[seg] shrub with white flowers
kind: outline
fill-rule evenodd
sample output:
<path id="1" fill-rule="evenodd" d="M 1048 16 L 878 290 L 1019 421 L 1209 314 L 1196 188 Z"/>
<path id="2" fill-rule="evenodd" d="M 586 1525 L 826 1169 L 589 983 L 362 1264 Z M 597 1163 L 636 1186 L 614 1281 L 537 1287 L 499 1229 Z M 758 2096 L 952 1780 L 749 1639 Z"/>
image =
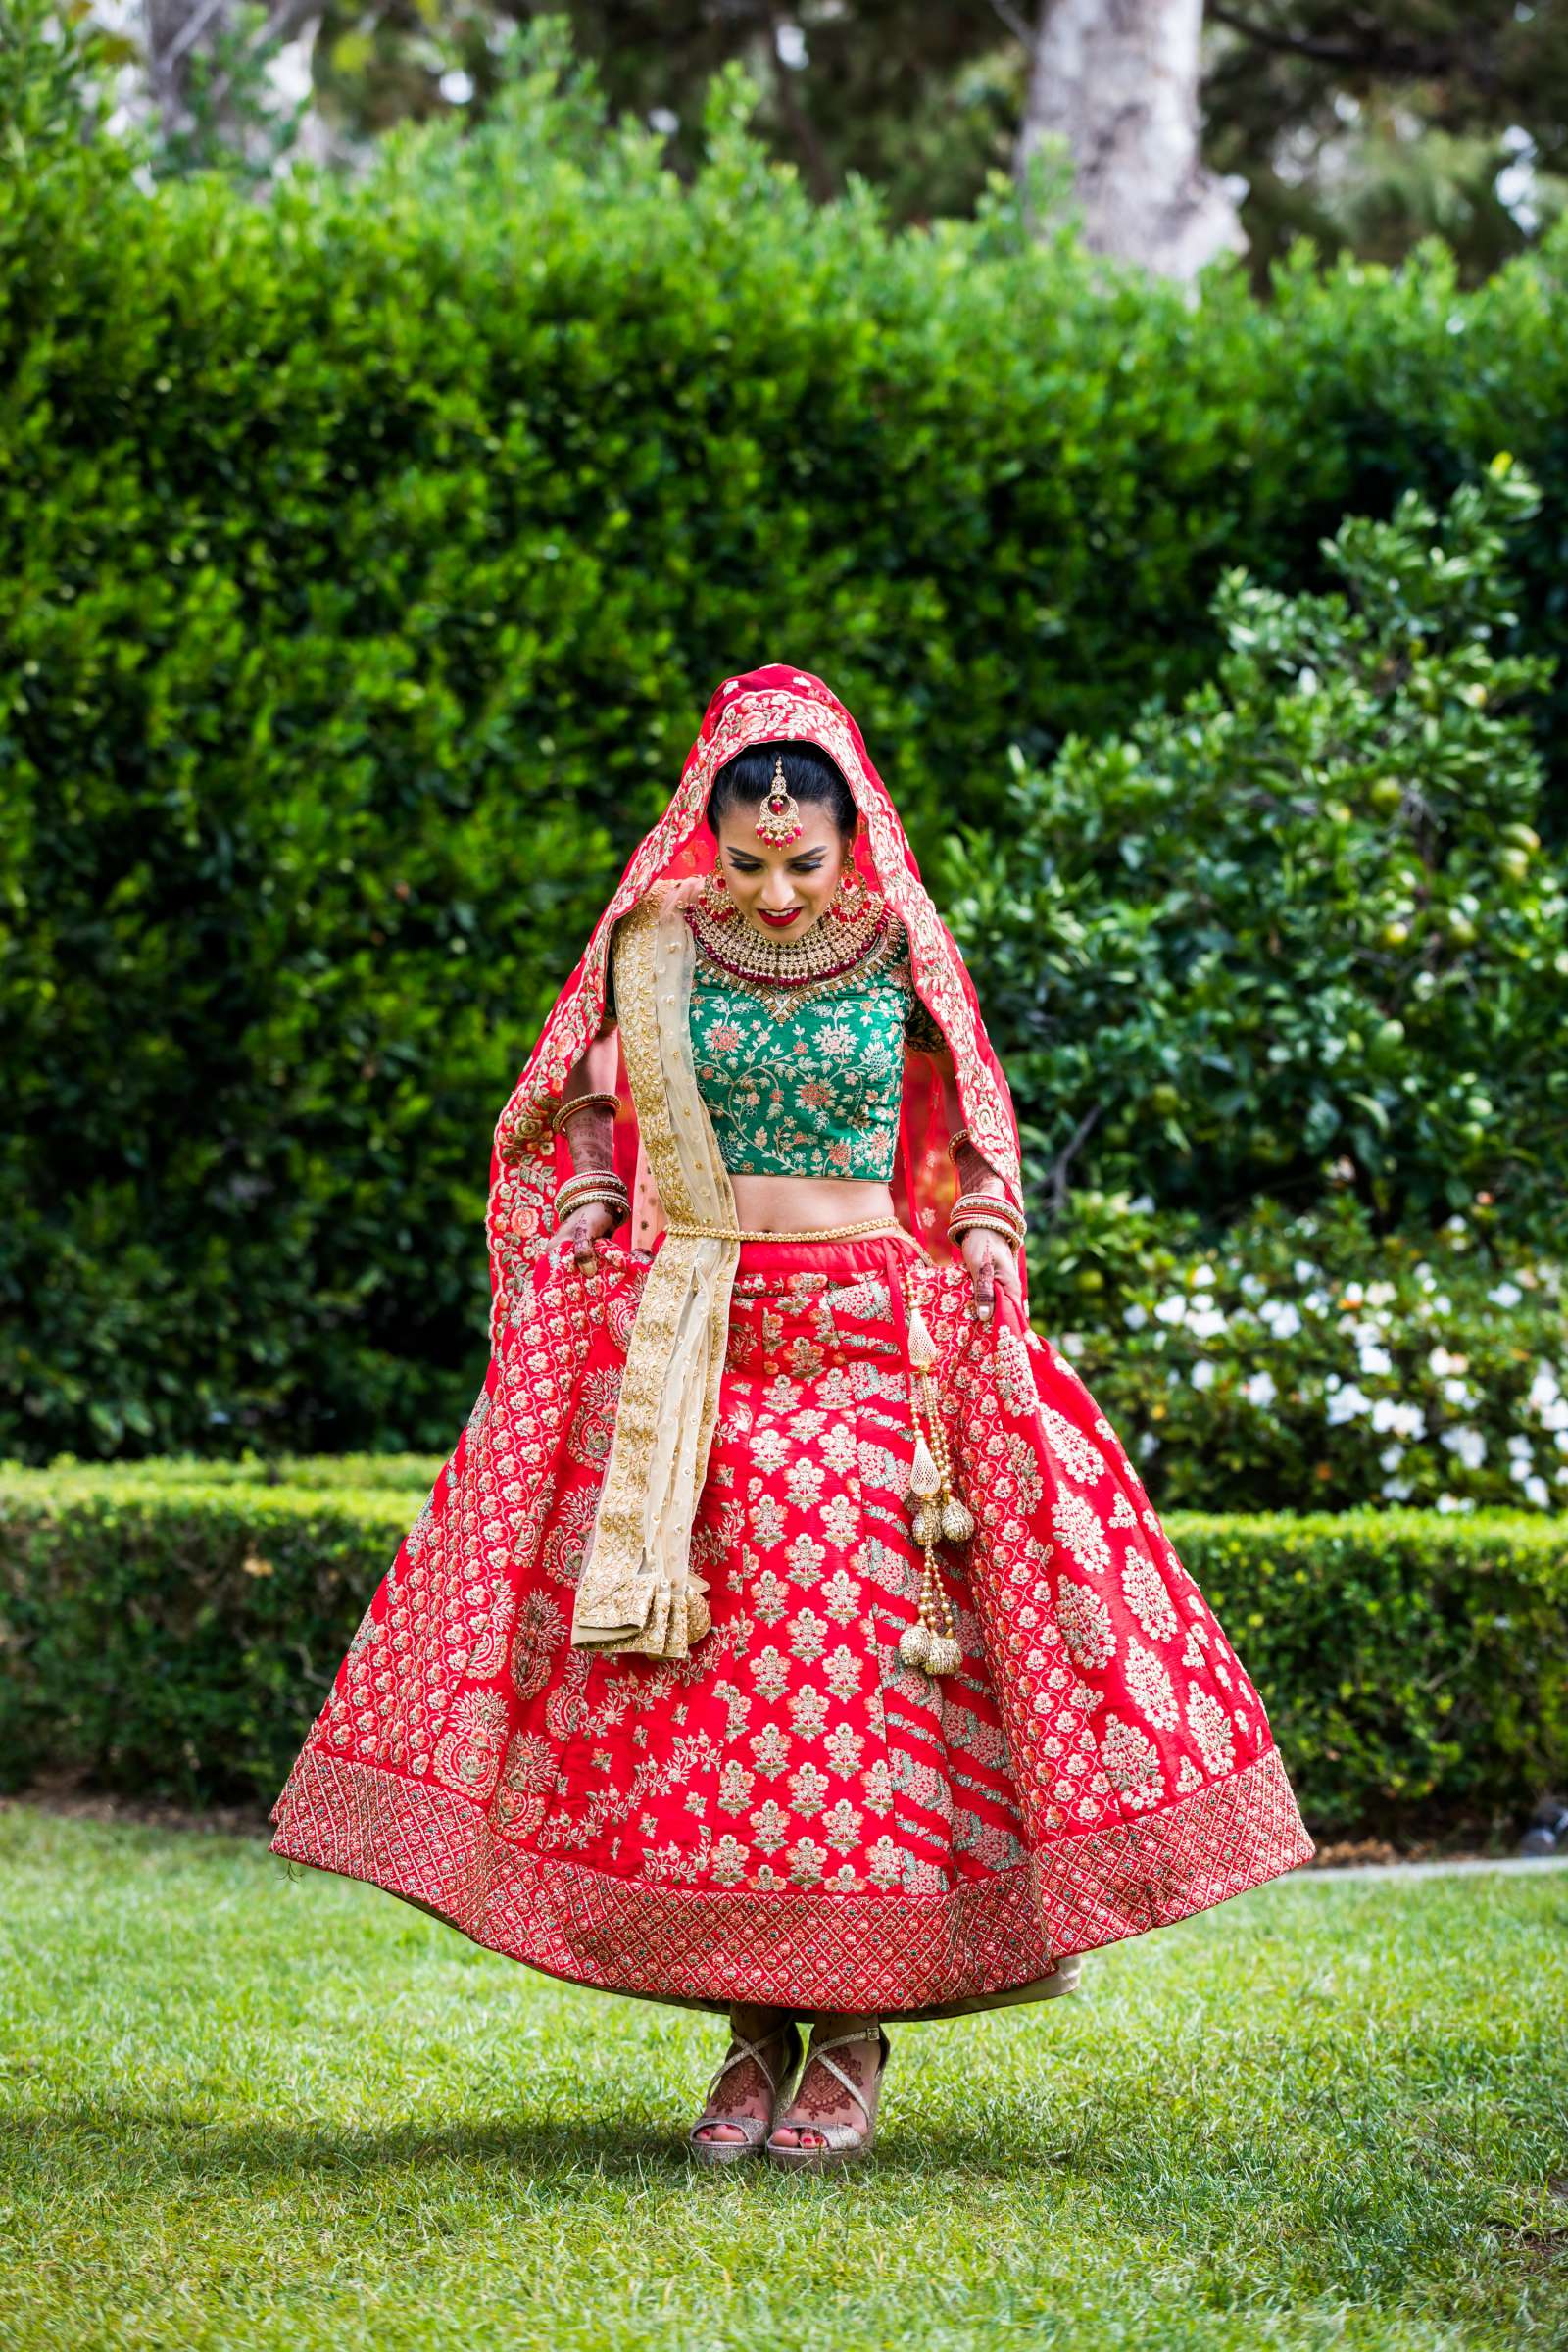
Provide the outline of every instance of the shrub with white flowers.
<path id="1" fill-rule="evenodd" d="M 1366 1210 L 1348 1191 L 1299 1217 L 1264 1200 L 1218 1242 L 1205 1240 L 1197 1215 L 1156 1214 L 1148 1196 L 1074 1194 L 1064 1222 L 1042 1240 L 1031 1271 L 1033 1318 L 1063 1347 L 1121 1432 L 1160 1506 L 1255 1511 L 1408 1505 L 1457 1513 L 1501 1506 L 1537 1513 L 1568 1513 L 1568 1267 L 1561 1256 L 1495 1234 L 1493 1207 L 1484 1198 L 1432 1233 L 1377 1235 Z"/>

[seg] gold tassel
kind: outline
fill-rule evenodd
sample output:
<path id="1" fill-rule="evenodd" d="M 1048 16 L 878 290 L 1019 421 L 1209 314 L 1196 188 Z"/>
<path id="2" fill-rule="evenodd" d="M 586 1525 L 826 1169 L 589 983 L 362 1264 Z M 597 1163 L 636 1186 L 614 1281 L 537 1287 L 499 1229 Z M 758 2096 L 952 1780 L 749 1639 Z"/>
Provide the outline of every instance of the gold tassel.
<path id="1" fill-rule="evenodd" d="M 912 1462 L 909 1486 L 910 1493 L 923 1498 L 937 1495 L 942 1490 L 942 1478 L 936 1462 L 927 1445 L 923 1434 L 918 1434 Z"/>
<path id="2" fill-rule="evenodd" d="M 944 1540 L 953 1543 L 965 1543 L 975 1534 L 975 1520 L 966 1506 L 949 1488 L 943 1502 L 940 1517 L 940 1531 Z"/>
<path id="3" fill-rule="evenodd" d="M 917 1619 L 915 1623 L 906 1629 L 900 1638 L 899 1654 L 902 1664 L 929 1671 L 929 1650 L 932 1637 L 923 1619 Z"/>
<path id="4" fill-rule="evenodd" d="M 942 1534 L 944 1512 L 932 1501 L 922 1500 L 914 1513 L 912 1530 L 915 1541 L 924 1547 L 937 1541 Z"/>
<path id="5" fill-rule="evenodd" d="M 927 1370 L 936 1362 L 937 1348 L 917 1305 L 912 1305 L 908 1311 L 907 1324 L 908 1355 L 911 1366 L 920 1373 Z"/>
<path id="6" fill-rule="evenodd" d="M 959 1672 L 963 1662 L 963 1654 L 960 1643 L 953 1637 L 944 1635 L 928 1636 L 926 1646 L 926 1669 L 933 1677 Z"/>

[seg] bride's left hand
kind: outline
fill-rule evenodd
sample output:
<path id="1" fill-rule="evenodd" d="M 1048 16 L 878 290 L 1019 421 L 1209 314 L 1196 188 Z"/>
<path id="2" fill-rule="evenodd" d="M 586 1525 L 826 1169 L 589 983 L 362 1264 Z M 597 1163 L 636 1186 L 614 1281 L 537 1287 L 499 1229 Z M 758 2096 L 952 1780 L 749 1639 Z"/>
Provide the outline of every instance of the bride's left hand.
<path id="1" fill-rule="evenodd" d="M 1000 1287 L 1021 1306 L 1022 1294 L 1016 1254 L 1001 1237 L 983 1228 L 972 1227 L 959 1237 L 959 1252 L 971 1275 L 977 1319 L 986 1324 L 992 1320 L 996 1289 Z"/>

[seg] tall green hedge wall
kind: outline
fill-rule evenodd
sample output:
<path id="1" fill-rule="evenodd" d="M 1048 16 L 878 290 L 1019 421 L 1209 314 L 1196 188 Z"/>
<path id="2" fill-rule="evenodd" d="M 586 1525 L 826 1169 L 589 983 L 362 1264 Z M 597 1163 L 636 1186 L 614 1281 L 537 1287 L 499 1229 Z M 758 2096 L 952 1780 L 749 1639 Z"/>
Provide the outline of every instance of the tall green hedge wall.
<path id="1" fill-rule="evenodd" d="M 9 1091 L 0 1175 L 15 1215 L 0 1259 L 0 1444 L 30 1458 L 233 1446 L 446 1446 L 477 1379 L 485 1277 L 479 1226 L 490 1124 L 629 844 L 662 803 L 712 685 L 735 666 L 784 657 L 820 668 L 843 691 L 928 854 L 951 819 L 1004 821 L 1008 746 L 1032 760 L 1202 675 L 1215 653 L 1205 603 L 1225 565 L 1285 585 L 1320 577 L 1319 540 L 1348 509 L 1383 514 L 1410 482 L 1441 496 L 1506 446 L 1530 466 L 1544 496 L 1519 549 L 1521 648 L 1568 644 L 1562 549 L 1568 506 L 1568 235 L 1468 295 L 1436 246 L 1404 272 L 1294 264 L 1267 308 L 1220 270 L 1195 309 L 1177 289 L 1118 277 L 1064 238 L 1034 248 L 1002 198 L 977 221 L 890 236 L 868 192 L 818 210 L 746 139 L 734 84 L 714 90 L 710 167 L 689 190 L 659 170 L 657 141 L 604 122 L 588 91 L 549 66 L 550 37 L 483 133 L 398 135 L 358 182 L 300 175 L 259 203 L 214 179 L 146 188 L 108 141 L 85 147 L 53 101 L 14 114 L 0 215 L 0 1004 Z"/>

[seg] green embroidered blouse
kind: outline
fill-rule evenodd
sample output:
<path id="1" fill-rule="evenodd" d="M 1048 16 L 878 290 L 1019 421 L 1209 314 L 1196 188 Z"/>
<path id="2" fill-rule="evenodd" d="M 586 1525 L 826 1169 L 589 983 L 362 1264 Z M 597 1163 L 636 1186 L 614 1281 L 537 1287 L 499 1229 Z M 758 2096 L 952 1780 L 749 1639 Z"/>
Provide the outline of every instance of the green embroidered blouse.
<path id="1" fill-rule="evenodd" d="M 697 950 L 689 1024 L 697 1083 L 729 1173 L 889 1181 L 894 1170 L 906 1051 L 944 1052 L 946 1040 L 914 990 L 906 938 L 901 937 L 895 955 L 872 973 L 853 970 L 777 1018 L 756 989 L 732 977 Z"/>

